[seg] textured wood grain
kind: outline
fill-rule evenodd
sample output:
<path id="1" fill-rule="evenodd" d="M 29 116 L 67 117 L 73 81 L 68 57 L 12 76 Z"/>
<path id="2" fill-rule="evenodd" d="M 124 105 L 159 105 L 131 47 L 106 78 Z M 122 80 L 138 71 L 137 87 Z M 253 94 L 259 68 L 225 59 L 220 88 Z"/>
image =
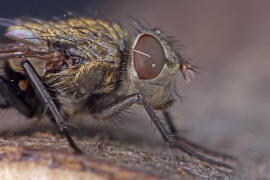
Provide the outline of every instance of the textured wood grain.
<path id="1" fill-rule="evenodd" d="M 154 180 L 159 180 L 163 179 L 148 173 L 119 166 L 113 164 L 105 161 L 88 159 L 83 156 L 72 155 L 69 153 L 58 153 L 51 151 L 38 151 L 26 149 L 21 147 L 11 146 L 2 146 L 0 149 L 1 158 L 0 165 L 0 175 L 1 179 L 46 179 L 56 179 L 60 180 L 75 179 L 90 179 L 99 180 L 124 179 L 128 180 L 135 179 L 147 180 L 145 179 Z"/>
<path id="2" fill-rule="evenodd" d="M 95 137 L 84 137 L 76 138 L 79 145 L 86 153 L 83 155 L 76 155 L 72 153 L 66 141 L 62 140 L 59 136 L 54 136 L 48 133 L 42 133 L 38 132 L 30 135 L 18 135 L 10 137 L 0 138 L 0 177 L 4 177 L 4 179 L 82 179 L 105 179 L 103 180 L 115 179 L 119 180 L 126 179 L 151 179 L 155 180 L 164 179 L 188 179 L 201 178 L 232 179 L 236 174 L 227 170 L 212 166 L 185 155 L 178 151 L 172 155 L 167 147 L 162 147 L 154 146 L 154 151 L 151 146 L 140 147 L 139 145 L 129 144 L 118 141 L 112 141 L 107 139 L 101 140 Z"/>

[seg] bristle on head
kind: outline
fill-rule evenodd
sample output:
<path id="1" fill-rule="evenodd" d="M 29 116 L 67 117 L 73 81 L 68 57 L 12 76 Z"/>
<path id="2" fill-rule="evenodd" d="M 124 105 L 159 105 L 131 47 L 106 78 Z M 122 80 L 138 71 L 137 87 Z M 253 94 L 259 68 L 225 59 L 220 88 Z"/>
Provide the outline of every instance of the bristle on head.
<path id="1" fill-rule="evenodd" d="M 194 68 L 191 64 L 184 62 L 183 61 L 180 65 L 180 70 L 186 83 L 189 83 L 191 80 L 192 79 L 196 76 L 195 75 L 194 73 L 196 73 L 195 66 Z"/>

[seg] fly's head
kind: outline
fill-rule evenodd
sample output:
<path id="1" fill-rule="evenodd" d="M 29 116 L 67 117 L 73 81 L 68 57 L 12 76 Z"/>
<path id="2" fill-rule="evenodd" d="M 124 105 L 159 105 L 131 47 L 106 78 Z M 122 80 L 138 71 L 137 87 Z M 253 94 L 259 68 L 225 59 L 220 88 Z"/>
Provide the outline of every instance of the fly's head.
<path id="1" fill-rule="evenodd" d="M 180 71 L 185 79 L 189 78 L 189 74 L 194 71 L 193 67 L 189 63 L 185 62 L 180 54 L 179 54 L 168 40 L 168 39 L 160 30 L 156 29 L 152 29 L 143 31 L 136 36 L 131 45 L 129 53 L 129 61 L 127 66 L 128 78 L 131 84 L 131 92 L 135 91 L 143 95 L 147 102 L 155 109 L 163 109 L 171 105 L 175 98 L 177 94 L 176 89 L 176 78 L 179 71 Z"/>

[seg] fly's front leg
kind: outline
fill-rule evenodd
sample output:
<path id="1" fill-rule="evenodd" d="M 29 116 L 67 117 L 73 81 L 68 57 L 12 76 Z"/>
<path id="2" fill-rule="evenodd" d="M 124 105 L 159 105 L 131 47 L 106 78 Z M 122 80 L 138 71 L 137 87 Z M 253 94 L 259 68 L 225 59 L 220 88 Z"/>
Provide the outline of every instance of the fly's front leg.
<path id="1" fill-rule="evenodd" d="M 94 109 L 92 113 L 95 118 L 99 119 L 103 119 L 108 118 L 117 113 L 120 112 L 126 108 L 138 102 L 137 94 L 133 94 L 135 95 L 130 95 L 125 97 L 125 98 L 118 100 L 118 101 L 111 104 L 105 107 L 97 109 Z"/>
<path id="2" fill-rule="evenodd" d="M 47 111 L 52 117 L 59 129 L 62 134 L 66 137 L 68 141 L 70 146 L 75 150 L 75 152 L 81 153 L 82 152 L 77 146 L 71 137 L 67 129 L 67 123 L 63 118 L 56 105 L 49 93 L 46 89 L 37 73 L 34 68 L 29 61 L 25 60 L 23 60 L 21 64 L 26 74 L 30 81 L 38 96 L 44 104 Z"/>
<path id="3" fill-rule="evenodd" d="M 198 145 L 193 142 L 190 141 L 185 138 L 178 135 L 178 131 L 169 112 L 167 111 L 163 111 L 163 114 L 165 118 L 166 122 L 167 123 L 171 133 L 174 134 L 175 137 L 178 142 L 194 150 L 200 151 L 211 156 L 219 158 L 234 160 L 236 160 L 236 158 L 230 155 L 214 151 L 213 151 L 202 146 Z"/>
<path id="4" fill-rule="evenodd" d="M 165 128 L 165 126 L 153 110 L 151 106 L 148 105 L 142 96 L 139 96 L 139 103 L 143 105 L 148 114 L 151 118 L 151 119 L 156 126 L 163 138 L 165 142 L 169 143 L 170 145 L 171 146 L 177 148 L 190 155 L 198 159 L 209 163 L 214 165 L 224 167 L 232 170 L 233 168 L 229 165 L 225 163 L 208 158 L 200 154 L 199 154 L 188 147 L 178 142 L 174 135 Z"/>
<path id="5" fill-rule="evenodd" d="M 171 147 L 177 148 L 190 155 L 193 156 L 198 159 L 209 163 L 218 166 L 220 166 L 231 169 L 233 168 L 229 165 L 222 162 L 213 160 L 202 155 L 197 153 L 191 149 L 184 145 L 177 142 L 177 140 L 173 134 L 165 128 L 165 126 L 155 113 L 151 106 L 149 106 L 142 96 L 139 94 L 134 94 L 126 97 L 104 108 L 102 109 L 104 110 L 98 109 L 94 110 L 93 115 L 98 118 L 107 118 L 131 105 L 137 103 L 142 105 L 150 117 L 152 121 L 155 125 L 163 138 L 165 142 L 169 143 Z"/>

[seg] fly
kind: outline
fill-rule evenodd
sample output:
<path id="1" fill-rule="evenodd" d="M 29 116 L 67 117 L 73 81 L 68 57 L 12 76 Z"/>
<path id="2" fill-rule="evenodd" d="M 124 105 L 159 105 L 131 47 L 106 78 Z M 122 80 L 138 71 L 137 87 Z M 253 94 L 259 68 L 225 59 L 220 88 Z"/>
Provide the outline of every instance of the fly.
<path id="1" fill-rule="evenodd" d="M 177 52 L 169 38 L 159 28 L 147 28 L 135 20 L 137 33 L 133 37 L 117 23 L 105 20 L 90 18 L 69 18 L 62 20 L 48 21 L 30 18 L 22 20 L 18 19 L 13 20 L 0 18 L 0 24 L 8 29 L 4 35 L 6 41 L 0 44 L 0 106 L 10 106 L 16 108 L 19 112 L 28 117 L 39 116 L 45 112 L 59 129 L 60 133 L 64 135 L 72 148 L 77 152 L 82 152 L 74 142 L 68 131 L 67 119 L 81 113 L 88 113 L 98 120 L 107 120 L 114 115 L 135 104 L 142 106 L 148 114 L 151 120 L 156 126 L 164 141 L 171 146 L 199 159 L 206 162 L 231 169 L 230 165 L 207 157 L 195 151 L 198 150 L 216 156 L 227 158 L 233 158 L 224 154 L 216 153 L 194 144 L 177 135 L 177 131 L 168 110 L 173 103 L 177 94 L 175 87 L 177 73 L 181 72 L 185 79 L 189 79 L 190 73 L 194 72 L 195 68 L 182 58 L 181 54 Z M 161 111 L 166 119 L 163 123 L 154 111 Z"/>

